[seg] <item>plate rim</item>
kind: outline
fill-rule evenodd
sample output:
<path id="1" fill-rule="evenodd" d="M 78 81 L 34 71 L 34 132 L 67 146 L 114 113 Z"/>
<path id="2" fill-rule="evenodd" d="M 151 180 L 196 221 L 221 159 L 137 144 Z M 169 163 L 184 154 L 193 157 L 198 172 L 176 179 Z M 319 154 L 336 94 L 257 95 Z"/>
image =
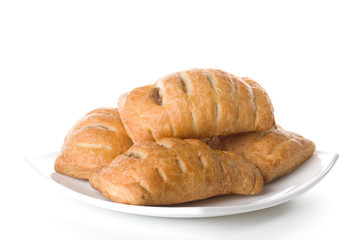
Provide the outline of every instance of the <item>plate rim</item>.
<path id="1" fill-rule="evenodd" d="M 258 202 L 247 205 L 231 206 L 200 206 L 196 207 L 186 206 L 142 206 L 116 203 L 92 197 L 73 190 L 54 180 L 41 171 L 34 163 L 34 159 L 38 159 L 45 158 L 54 157 L 60 152 L 54 152 L 45 154 L 35 157 L 26 157 L 25 160 L 32 168 L 42 176 L 47 179 L 49 184 L 50 182 L 53 187 L 54 184 L 61 189 L 62 193 L 67 196 L 87 204 L 98 207 L 119 212 L 138 215 L 169 218 L 198 218 L 211 217 L 226 216 L 259 210 L 282 204 L 306 192 L 322 180 L 333 167 L 339 158 L 339 153 L 334 153 L 317 150 L 313 153 L 318 155 L 325 154 L 331 155 L 331 158 L 327 164 L 310 180 L 294 190 L 282 197 L 263 202 Z M 155 208 L 158 211 L 154 211 Z"/>

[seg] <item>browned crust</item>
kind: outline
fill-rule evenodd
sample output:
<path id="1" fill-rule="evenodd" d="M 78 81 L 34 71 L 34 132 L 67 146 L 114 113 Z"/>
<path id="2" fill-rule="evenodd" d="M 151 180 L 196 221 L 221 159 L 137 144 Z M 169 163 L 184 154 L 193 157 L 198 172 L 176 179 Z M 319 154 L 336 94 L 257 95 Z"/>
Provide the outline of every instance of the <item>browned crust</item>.
<path id="1" fill-rule="evenodd" d="M 262 177 L 258 169 L 233 153 L 213 150 L 200 140 L 191 139 L 183 140 L 176 138 L 165 138 L 154 142 L 149 141 L 134 144 L 127 152 L 119 156 L 106 166 L 98 169 L 91 174 L 89 181 L 92 187 L 101 192 L 114 202 L 137 205 L 166 205 L 193 201 L 226 194 L 254 194 L 260 192 L 263 186 Z"/>
<path id="2" fill-rule="evenodd" d="M 87 179 L 92 171 L 96 168 L 107 164 L 117 156 L 127 150 L 133 143 L 127 135 L 122 123 L 117 108 L 99 108 L 88 113 L 74 125 L 65 138 L 61 152 L 55 162 L 54 168 L 56 172 L 78 178 Z"/>
<path id="3" fill-rule="evenodd" d="M 275 123 L 272 104 L 269 97 L 259 84 L 248 78 L 240 78 L 217 69 L 191 69 L 191 70 L 173 73 L 161 78 L 155 84 L 137 88 L 119 98 L 119 109 L 120 115 L 128 134 L 134 142 L 154 140 L 166 137 L 193 138 L 199 139 L 219 135 L 229 135 L 241 132 L 256 131 L 265 131 L 271 129 Z"/>
<path id="4" fill-rule="evenodd" d="M 258 132 L 244 133 L 230 136 L 220 137 L 216 137 L 205 140 L 212 148 L 230 151 L 233 151 L 237 154 L 244 157 L 248 161 L 253 162 L 259 169 L 264 178 L 264 182 L 267 183 L 294 170 L 298 166 L 312 156 L 316 147 L 312 141 L 303 137 L 298 134 L 282 129 L 278 124 L 272 129 L 265 132 Z"/>

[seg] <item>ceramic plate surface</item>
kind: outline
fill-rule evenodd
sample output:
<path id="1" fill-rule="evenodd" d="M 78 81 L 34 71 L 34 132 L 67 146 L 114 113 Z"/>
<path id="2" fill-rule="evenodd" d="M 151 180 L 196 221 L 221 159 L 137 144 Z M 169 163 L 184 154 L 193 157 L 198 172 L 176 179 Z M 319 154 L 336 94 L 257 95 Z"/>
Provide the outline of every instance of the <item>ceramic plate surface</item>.
<path id="1" fill-rule="evenodd" d="M 276 180 L 269 184 L 266 184 L 260 194 L 249 196 L 232 195 L 216 197 L 204 200 L 188 203 L 166 206 L 137 206 L 115 203 L 109 200 L 99 192 L 94 190 L 90 185 L 87 180 L 82 180 L 56 173 L 53 168 L 55 159 L 58 153 L 54 153 L 32 158 L 26 158 L 27 162 L 36 170 L 61 190 L 67 195 L 83 202 L 103 208 L 121 212 L 141 215 L 163 217 L 186 218 L 193 218 L 223 216 L 237 214 L 267 208 L 286 202 L 302 194 L 310 189 L 318 183 L 331 169 L 338 158 L 338 154 L 316 151 L 313 156 L 299 167 L 289 174 Z"/>

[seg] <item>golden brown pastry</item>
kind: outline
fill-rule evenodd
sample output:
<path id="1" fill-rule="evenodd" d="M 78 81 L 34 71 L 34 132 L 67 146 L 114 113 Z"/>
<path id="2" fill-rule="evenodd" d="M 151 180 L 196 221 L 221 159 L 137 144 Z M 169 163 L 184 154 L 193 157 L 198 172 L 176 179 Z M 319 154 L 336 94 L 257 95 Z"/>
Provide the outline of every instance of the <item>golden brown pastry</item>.
<path id="1" fill-rule="evenodd" d="M 244 157 L 248 161 L 252 161 L 259 169 L 264 179 L 264 183 L 268 183 L 278 177 L 286 174 L 290 172 L 313 155 L 315 148 L 315 144 L 311 141 L 295 133 L 284 130 L 278 124 L 272 129 L 265 132 L 259 132 L 245 133 L 229 136 L 211 138 L 205 141 L 213 148 L 229 151 L 233 151 L 237 154 Z"/>
<path id="2" fill-rule="evenodd" d="M 217 150 L 213 150 L 202 141 L 193 139 L 164 138 L 155 142 L 149 141 L 136 143 L 125 153 L 119 156 L 106 166 L 96 170 L 91 174 L 89 181 L 92 187 L 101 192 L 114 202 L 137 205 L 166 205 L 193 201 L 226 194 L 254 194 L 260 192 L 263 186 L 263 179 L 258 169 L 245 161 L 239 156 L 231 152 L 225 152 Z"/>
<path id="3" fill-rule="evenodd" d="M 55 171 L 64 174 L 74 177 L 87 179 L 92 171 L 96 168 L 107 164 L 118 155 L 126 151 L 133 143 L 127 135 L 122 123 L 117 108 L 100 108 L 90 112 L 77 122 L 73 128 L 69 132 L 66 137 L 60 153 L 55 162 Z"/>
<path id="4" fill-rule="evenodd" d="M 155 84 L 137 88 L 119 97 L 119 110 L 122 121 L 130 138 L 135 142 L 160 139 L 166 137 L 193 138 L 199 139 L 219 135 L 229 135 L 242 132 L 257 131 L 266 131 L 272 128 L 275 123 L 272 104 L 265 90 L 256 82 L 248 78 L 239 78 L 220 70 L 212 69 L 193 69 L 170 74 L 159 80 Z"/>

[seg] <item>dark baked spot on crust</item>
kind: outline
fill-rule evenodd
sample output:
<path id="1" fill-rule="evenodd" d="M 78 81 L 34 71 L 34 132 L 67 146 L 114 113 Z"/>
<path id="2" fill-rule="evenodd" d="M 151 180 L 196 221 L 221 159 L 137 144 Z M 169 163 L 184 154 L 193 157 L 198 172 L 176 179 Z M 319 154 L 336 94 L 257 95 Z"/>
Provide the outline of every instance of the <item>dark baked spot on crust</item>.
<path id="1" fill-rule="evenodd" d="M 135 152 L 131 152 L 129 153 L 125 153 L 124 155 L 130 158 L 139 159 L 143 158 L 141 156 L 141 155 Z"/>
<path id="2" fill-rule="evenodd" d="M 162 104 L 162 98 L 160 94 L 160 88 L 153 88 L 151 92 L 151 98 L 157 105 L 162 106 L 163 102 Z"/>

